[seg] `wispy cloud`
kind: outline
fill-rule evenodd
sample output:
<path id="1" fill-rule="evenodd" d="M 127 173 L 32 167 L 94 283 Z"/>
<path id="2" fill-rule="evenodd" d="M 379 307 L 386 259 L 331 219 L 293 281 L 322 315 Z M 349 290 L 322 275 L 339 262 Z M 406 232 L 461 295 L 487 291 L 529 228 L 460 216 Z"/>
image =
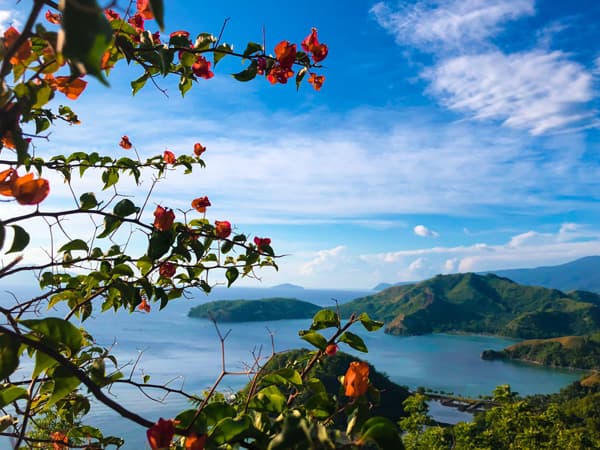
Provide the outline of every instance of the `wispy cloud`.
<path id="1" fill-rule="evenodd" d="M 309 275 L 313 274 L 315 270 L 329 270 L 336 265 L 336 260 L 338 260 L 347 247 L 343 246 L 338 246 L 334 248 L 318 251 L 313 259 L 302 266 L 301 271 L 301 275 Z"/>
<path id="2" fill-rule="evenodd" d="M 11 26 L 18 28 L 22 27 L 21 26 L 21 22 L 19 19 L 19 14 L 14 10 L 5 7 L 8 6 L 4 2 L 0 2 L 0 29 L 5 30 Z"/>
<path id="3" fill-rule="evenodd" d="M 425 237 L 438 237 L 439 235 L 438 233 L 430 229 L 423 225 L 418 225 L 413 228 L 413 230 L 414 234 L 418 236 Z"/>

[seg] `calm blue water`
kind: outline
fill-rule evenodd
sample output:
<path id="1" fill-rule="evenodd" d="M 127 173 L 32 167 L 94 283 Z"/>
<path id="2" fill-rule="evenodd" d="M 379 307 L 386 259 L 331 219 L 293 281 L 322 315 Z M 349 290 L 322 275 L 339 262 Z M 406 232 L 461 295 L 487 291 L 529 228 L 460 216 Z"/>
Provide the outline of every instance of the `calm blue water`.
<path id="1" fill-rule="evenodd" d="M 366 359 L 396 382 L 414 389 L 419 386 L 471 396 L 489 395 L 496 385 L 508 383 L 517 392 L 524 394 L 557 392 L 562 387 L 580 377 L 580 373 L 498 361 L 482 361 L 479 356 L 483 349 L 501 349 L 516 341 L 488 336 L 440 335 L 401 337 L 387 335 L 382 332 L 368 333 L 359 325 L 352 330 L 361 335 L 370 350 L 368 354 L 355 353 L 360 357 Z M 153 383 L 169 383 L 173 387 L 182 387 L 191 392 L 199 392 L 210 387 L 220 372 L 220 346 L 214 325 L 206 320 L 188 318 L 187 313 L 190 308 L 207 299 L 203 296 L 195 300 L 177 299 L 161 312 L 155 307 L 150 314 L 143 313 L 109 312 L 88 320 L 85 324 L 100 346 L 112 346 L 121 364 L 127 364 L 122 370 L 128 377 L 131 373 L 134 380 L 141 381 L 143 374 L 149 374 Z M 305 346 L 303 341 L 298 338 L 297 331 L 310 325 L 310 320 L 284 320 L 280 321 L 227 324 L 219 325 L 223 334 L 231 330 L 225 343 L 225 357 L 228 370 L 241 370 L 253 359 L 252 352 L 268 356 L 272 350 L 269 332 L 273 333 L 276 352 Z M 244 298 L 249 299 L 277 296 L 294 297 L 323 305 L 332 305 L 332 297 L 342 302 L 371 293 L 367 291 L 328 291 L 285 289 L 255 289 L 233 288 L 216 290 L 207 300 Z M 112 392 L 122 404 L 150 420 L 172 417 L 187 406 L 185 400 L 173 397 L 168 398 L 161 403 L 152 401 L 136 390 L 113 388 Z M 108 433 L 128 437 L 125 449 L 146 449 L 145 430 L 113 413 L 99 404 L 93 408 L 93 422 Z M 247 383 L 247 376 L 228 376 L 220 386 L 220 391 L 235 391 Z M 162 394 L 148 391 L 158 397 Z M 140 358 L 136 366 L 131 363 Z"/>

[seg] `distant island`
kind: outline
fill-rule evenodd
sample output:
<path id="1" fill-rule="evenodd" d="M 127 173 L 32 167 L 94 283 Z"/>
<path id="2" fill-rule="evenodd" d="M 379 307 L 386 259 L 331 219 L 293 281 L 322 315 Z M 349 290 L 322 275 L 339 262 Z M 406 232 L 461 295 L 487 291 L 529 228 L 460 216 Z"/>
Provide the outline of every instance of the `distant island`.
<path id="1" fill-rule="evenodd" d="M 213 318 L 218 321 L 225 322 L 244 322 L 307 318 L 311 318 L 321 307 L 308 302 L 292 298 L 266 298 L 254 300 L 223 300 L 208 302 L 192 308 L 188 313 L 188 317 L 197 318 Z"/>
<path id="2" fill-rule="evenodd" d="M 271 289 L 293 289 L 304 290 L 304 287 L 297 285 L 289 283 L 284 283 L 282 284 L 276 285 L 271 287 Z"/>
<path id="3" fill-rule="evenodd" d="M 592 335 L 582 336 L 568 336 L 546 339 L 526 340 L 508 347 L 500 351 L 486 350 L 481 354 L 482 359 L 490 360 L 505 359 L 517 360 L 554 367 L 600 370 L 600 332 Z"/>
<path id="4" fill-rule="evenodd" d="M 356 312 L 367 312 L 373 319 L 385 321 L 387 333 L 401 335 L 414 335 L 438 332 L 455 332 L 480 333 L 529 339 L 591 334 L 600 330 L 600 295 L 589 292 L 577 291 L 567 293 L 554 289 L 520 285 L 508 279 L 494 275 L 480 275 L 473 273 L 440 275 L 416 284 L 391 287 L 383 291 L 340 305 L 340 312 L 347 317 Z"/>

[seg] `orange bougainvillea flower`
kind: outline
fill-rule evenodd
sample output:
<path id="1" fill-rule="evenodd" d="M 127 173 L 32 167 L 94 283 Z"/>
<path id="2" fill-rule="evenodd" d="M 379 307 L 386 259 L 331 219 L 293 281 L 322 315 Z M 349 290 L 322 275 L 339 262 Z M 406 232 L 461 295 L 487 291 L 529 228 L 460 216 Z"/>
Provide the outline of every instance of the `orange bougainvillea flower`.
<path id="1" fill-rule="evenodd" d="M 193 148 L 194 154 L 198 157 L 199 157 L 206 151 L 206 147 L 201 144 L 197 142 L 197 143 L 194 144 L 194 150 Z"/>
<path id="2" fill-rule="evenodd" d="M 140 33 L 144 31 L 144 19 L 142 15 L 138 13 L 136 13 L 136 14 L 129 18 L 128 23 L 134 27 L 136 31 L 136 32 Z"/>
<path id="3" fill-rule="evenodd" d="M 151 311 L 151 307 L 146 298 L 144 297 L 142 297 L 142 301 L 140 303 L 137 307 L 138 310 L 144 311 L 147 313 L 149 313 Z"/>
<path id="4" fill-rule="evenodd" d="M 150 20 L 154 18 L 154 16 L 149 0 L 137 0 L 136 4 L 138 13 L 146 20 Z"/>
<path id="5" fill-rule="evenodd" d="M 87 81 L 80 78 L 73 79 L 67 76 L 61 76 L 55 77 L 51 74 L 46 74 L 45 79 L 51 88 L 56 90 L 65 94 L 69 99 L 76 100 L 87 86 Z"/>
<path id="6" fill-rule="evenodd" d="M 337 353 L 338 349 L 338 346 L 335 344 L 328 344 L 325 349 L 325 353 L 329 356 L 333 356 Z"/>
<path id="7" fill-rule="evenodd" d="M 207 207 L 211 206 L 211 203 L 206 195 L 203 197 L 195 198 L 191 203 L 192 208 L 196 210 L 201 213 L 205 213 Z"/>
<path id="8" fill-rule="evenodd" d="M 62 15 L 59 13 L 53 13 L 52 11 L 48 10 L 47 10 L 45 14 L 45 17 L 48 22 L 54 24 L 60 25 L 62 22 Z"/>
<path id="9" fill-rule="evenodd" d="M 169 151 L 170 150 L 165 150 L 163 156 L 163 161 L 167 164 L 173 164 L 176 162 L 176 158 L 173 152 Z"/>
<path id="10" fill-rule="evenodd" d="M 2 137 L 1 140 L 3 146 L 12 149 L 16 149 L 15 144 L 13 138 L 11 130 L 7 130 Z"/>
<path id="11" fill-rule="evenodd" d="M 27 39 L 19 48 L 13 55 L 10 59 L 11 64 L 15 65 L 28 59 L 31 54 L 32 47 L 31 40 Z M 10 49 L 20 36 L 20 32 L 15 28 L 11 26 L 4 33 L 4 45 L 6 49 Z"/>
<path id="12" fill-rule="evenodd" d="M 254 237 L 254 243 L 257 247 L 259 252 L 261 253 L 267 250 L 267 247 L 269 247 L 271 243 L 271 239 L 269 238 L 264 238 Z"/>
<path id="13" fill-rule="evenodd" d="M 30 173 L 22 177 L 17 178 L 13 183 L 12 190 L 14 196 L 19 204 L 26 205 L 37 205 L 45 199 L 49 193 L 50 188 L 48 180 L 41 178 L 33 180 L 34 174 Z"/>
<path id="14" fill-rule="evenodd" d="M 171 278 L 176 272 L 176 267 L 173 263 L 167 262 L 162 262 L 159 268 L 159 275 L 162 277 L 167 278 Z"/>
<path id="15" fill-rule="evenodd" d="M 115 20 L 120 19 L 120 15 L 118 13 L 111 9 L 105 9 L 104 12 L 104 14 L 107 19 L 107 20 L 111 21 Z"/>
<path id="16" fill-rule="evenodd" d="M 190 33 L 187 31 L 183 30 L 179 30 L 171 33 L 170 34 L 170 38 L 177 37 L 183 37 L 189 39 Z"/>
<path id="17" fill-rule="evenodd" d="M 165 420 L 161 417 L 158 422 L 148 429 L 146 433 L 148 441 L 152 450 L 167 449 L 169 448 L 175 432 L 175 420 Z"/>
<path id="18" fill-rule="evenodd" d="M 367 392 L 369 383 L 369 367 L 368 363 L 360 361 L 355 361 L 350 363 L 349 367 L 344 377 L 343 383 L 345 388 L 345 395 L 349 397 L 359 397 L 363 395 Z"/>
<path id="19" fill-rule="evenodd" d="M 51 434 L 50 437 L 54 442 L 52 443 L 53 447 L 53 450 L 62 450 L 67 448 L 67 446 L 62 443 L 69 445 L 68 444 L 68 440 L 67 436 L 63 433 L 58 431 Z"/>
<path id="20" fill-rule="evenodd" d="M 328 49 L 327 45 L 319 43 L 317 35 L 317 29 L 312 27 L 311 34 L 304 39 L 301 44 L 304 51 L 312 54 L 312 57 L 315 62 L 319 62 L 325 59 L 328 53 Z"/>
<path id="21" fill-rule="evenodd" d="M 228 237 L 231 233 L 231 225 L 229 221 L 215 221 L 215 234 L 217 238 L 224 239 Z"/>
<path id="22" fill-rule="evenodd" d="M 271 84 L 281 83 L 282 84 L 286 84 L 288 79 L 292 77 L 294 73 L 291 69 L 285 68 L 277 64 L 272 67 L 267 76 L 267 78 Z"/>
<path id="23" fill-rule="evenodd" d="M 192 432 L 185 440 L 185 450 L 204 450 L 206 444 L 207 436 L 203 434 L 199 436 L 195 433 Z"/>
<path id="24" fill-rule="evenodd" d="M 275 52 L 276 58 L 280 66 L 286 69 L 290 69 L 293 65 L 295 61 L 297 52 L 296 45 L 284 40 L 275 46 Z"/>
<path id="25" fill-rule="evenodd" d="M 213 77 L 214 73 L 210 70 L 211 68 L 211 64 L 203 55 L 198 55 L 195 62 L 192 66 L 193 73 L 197 76 L 205 79 L 209 79 Z"/>
<path id="26" fill-rule="evenodd" d="M 314 89 L 318 91 L 320 90 L 324 82 L 325 78 L 323 75 L 318 75 L 314 73 L 311 73 L 308 82 L 313 85 Z"/>
<path id="27" fill-rule="evenodd" d="M 14 169 L 11 168 L 0 172 L 0 195 L 7 196 L 13 196 L 13 186 L 14 182 L 18 177 L 18 172 Z"/>
<path id="28" fill-rule="evenodd" d="M 121 147 L 127 150 L 131 149 L 132 148 L 132 144 L 127 135 L 123 135 L 119 144 Z"/>
<path id="29" fill-rule="evenodd" d="M 170 230 L 173 224 L 175 218 L 175 214 L 172 210 L 168 208 L 164 208 L 158 205 L 154 213 L 155 219 L 153 224 L 156 229 L 160 231 L 166 231 Z"/>

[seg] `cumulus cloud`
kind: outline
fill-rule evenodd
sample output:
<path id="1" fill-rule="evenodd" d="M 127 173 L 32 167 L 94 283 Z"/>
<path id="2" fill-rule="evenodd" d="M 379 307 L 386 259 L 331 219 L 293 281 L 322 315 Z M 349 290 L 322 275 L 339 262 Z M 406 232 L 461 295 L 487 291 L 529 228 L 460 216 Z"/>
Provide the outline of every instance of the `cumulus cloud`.
<path id="1" fill-rule="evenodd" d="M 383 1 L 374 5 L 370 11 L 372 15 L 382 27 L 395 36 L 397 42 L 401 44 L 410 44 L 427 49 L 431 44 L 439 44 L 452 47 L 459 46 L 463 44 L 483 41 L 499 32 L 501 24 L 507 21 L 534 14 L 534 0 L 446 0 L 434 3 L 428 2 L 418 2 L 412 5 L 400 6 L 395 10 Z"/>
<path id="2" fill-rule="evenodd" d="M 414 233 L 418 236 L 425 237 L 438 237 L 439 235 L 438 233 L 430 229 L 423 225 L 418 225 L 413 228 Z"/>
<path id="3" fill-rule="evenodd" d="M 508 54 L 497 51 L 481 54 L 460 56 L 444 60 L 431 69 L 425 72 L 425 77 L 431 81 L 430 90 L 447 108 L 471 114 L 475 119 L 498 119 L 506 126 L 528 130 L 535 136 L 553 129 L 575 124 L 592 117 L 592 113 L 583 112 L 579 107 L 592 100 L 594 96 L 592 73 L 579 64 L 569 60 L 565 54 L 558 51 L 546 52 L 539 49 L 527 52 Z"/>
<path id="4" fill-rule="evenodd" d="M 338 246 L 331 249 L 322 250 L 318 251 L 313 259 L 302 266 L 301 271 L 301 275 L 309 275 L 313 274 L 316 270 L 327 269 L 331 269 L 334 265 L 335 260 L 346 250 L 346 246 Z"/>

